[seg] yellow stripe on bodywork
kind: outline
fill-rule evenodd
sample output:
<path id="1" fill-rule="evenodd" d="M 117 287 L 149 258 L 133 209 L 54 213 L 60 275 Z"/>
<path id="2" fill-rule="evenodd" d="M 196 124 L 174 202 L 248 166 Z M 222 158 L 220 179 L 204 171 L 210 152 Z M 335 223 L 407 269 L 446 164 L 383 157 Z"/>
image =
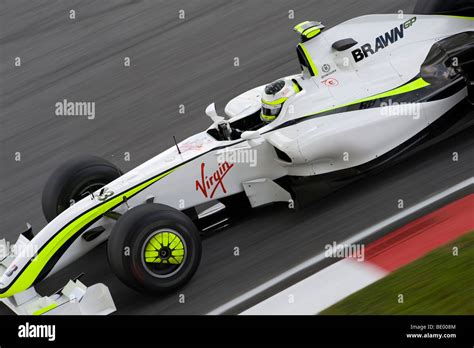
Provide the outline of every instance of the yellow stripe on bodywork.
<path id="1" fill-rule="evenodd" d="M 354 103 L 361 103 L 367 101 L 384 98 L 386 97 L 393 96 L 406 93 L 426 87 L 430 85 L 430 84 L 421 77 L 409 83 L 389 91 L 372 96 L 364 99 L 360 99 Z"/>
<path id="2" fill-rule="evenodd" d="M 389 91 L 378 94 L 362 99 L 357 100 L 352 102 L 336 106 L 332 108 L 326 109 L 303 117 L 307 117 L 334 110 L 340 108 L 348 106 L 354 105 L 365 102 L 379 99 L 406 93 L 420 89 L 431 85 L 422 78 L 418 78 L 410 83 L 404 85 Z"/>
<path id="3" fill-rule="evenodd" d="M 442 15 L 442 16 L 454 18 L 468 20 L 474 20 L 474 17 L 463 16 L 447 15 Z"/>
<path id="4" fill-rule="evenodd" d="M 306 59 L 310 65 L 311 71 L 312 69 L 313 76 L 317 76 L 318 74 L 318 70 L 315 65 L 305 46 L 301 43 L 299 45 L 301 48 Z"/>
<path id="5" fill-rule="evenodd" d="M 49 305 L 39 309 L 32 313 L 32 315 L 41 315 L 57 307 L 59 305 L 55 302 L 54 302 L 50 304 Z"/>
<path id="6" fill-rule="evenodd" d="M 59 249 L 63 245 L 78 231 L 94 220 L 100 217 L 108 211 L 122 202 L 124 196 L 128 199 L 164 177 L 168 175 L 177 169 L 176 168 L 149 180 L 101 204 L 90 211 L 78 217 L 67 225 L 42 249 L 26 267 L 8 290 L 0 295 L 0 298 L 11 296 L 27 289 L 33 284 L 35 280 L 47 263 Z"/>

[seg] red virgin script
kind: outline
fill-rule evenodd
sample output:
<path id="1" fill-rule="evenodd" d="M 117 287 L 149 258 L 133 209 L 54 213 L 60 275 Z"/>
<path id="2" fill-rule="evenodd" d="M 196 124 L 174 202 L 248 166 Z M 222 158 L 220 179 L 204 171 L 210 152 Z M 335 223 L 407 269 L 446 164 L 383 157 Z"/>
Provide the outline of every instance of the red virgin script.
<path id="1" fill-rule="evenodd" d="M 196 191 L 199 189 L 206 198 L 213 198 L 216 191 L 221 186 L 223 193 L 227 193 L 226 189 L 222 180 L 234 165 L 227 162 L 223 163 L 219 164 L 218 169 L 210 176 L 205 175 L 205 163 L 201 163 L 201 180 L 195 180 Z"/>

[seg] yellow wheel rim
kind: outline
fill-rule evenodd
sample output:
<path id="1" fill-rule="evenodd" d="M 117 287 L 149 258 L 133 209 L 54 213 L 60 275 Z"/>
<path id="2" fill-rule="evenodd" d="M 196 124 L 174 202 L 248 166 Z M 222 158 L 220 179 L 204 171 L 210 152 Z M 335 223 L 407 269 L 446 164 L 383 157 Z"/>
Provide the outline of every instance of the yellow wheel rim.
<path id="1" fill-rule="evenodd" d="M 155 263 L 164 264 L 181 265 L 184 259 L 185 251 L 184 244 L 181 236 L 171 231 L 162 231 L 157 233 L 148 240 L 144 250 L 144 258 L 146 263 Z"/>

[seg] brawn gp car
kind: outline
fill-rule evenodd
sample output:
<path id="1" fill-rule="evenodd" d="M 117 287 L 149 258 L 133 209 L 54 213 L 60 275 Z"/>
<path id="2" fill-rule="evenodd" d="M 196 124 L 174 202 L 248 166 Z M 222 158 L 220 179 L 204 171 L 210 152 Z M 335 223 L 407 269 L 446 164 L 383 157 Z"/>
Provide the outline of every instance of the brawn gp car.
<path id="1" fill-rule="evenodd" d="M 212 125 L 126 173 L 107 160 L 94 156 L 84 156 L 68 160 L 53 173 L 44 187 L 42 206 L 48 224 L 35 235 L 29 229 L 21 234 L 13 249 L 3 240 L 3 247 L 11 251 L 0 260 L 0 298 L 18 314 L 108 314 L 116 309 L 106 285 L 98 284 L 88 287 L 74 279 L 54 295 L 42 297 L 35 290 L 35 285 L 106 241 L 110 267 L 119 279 L 136 290 L 149 293 L 159 293 L 176 289 L 189 281 L 198 267 L 202 250 L 197 222 L 201 205 L 219 201 L 228 208 L 245 204 L 255 207 L 276 202 L 302 203 L 316 195 L 322 195 L 453 133 L 472 123 L 473 118 L 462 117 L 472 111 L 474 64 L 474 20 L 470 16 L 389 14 L 358 17 L 328 29 L 319 22 L 305 21 L 294 28 L 301 40 L 295 49 L 300 68 L 299 73 L 279 79 L 241 94 L 227 104 L 224 116 L 218 115 L 213 103 L 206 110 Z"/>

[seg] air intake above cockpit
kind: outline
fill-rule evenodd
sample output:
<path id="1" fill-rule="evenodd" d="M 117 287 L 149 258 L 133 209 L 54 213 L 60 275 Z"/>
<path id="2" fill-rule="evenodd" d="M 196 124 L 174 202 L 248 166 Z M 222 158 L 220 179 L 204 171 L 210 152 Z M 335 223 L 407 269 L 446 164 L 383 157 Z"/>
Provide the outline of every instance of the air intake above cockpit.
<path id="1" fill-rule="evenodd" d="M 348 49 L 352 47 L 357 44 L 357 43 L 358 42 L 351 38 L 347 38 L 345 39 L 339 40 L 333 43 L 332 46 L 335 50 L 339 51 L 343 51 Z"/>

